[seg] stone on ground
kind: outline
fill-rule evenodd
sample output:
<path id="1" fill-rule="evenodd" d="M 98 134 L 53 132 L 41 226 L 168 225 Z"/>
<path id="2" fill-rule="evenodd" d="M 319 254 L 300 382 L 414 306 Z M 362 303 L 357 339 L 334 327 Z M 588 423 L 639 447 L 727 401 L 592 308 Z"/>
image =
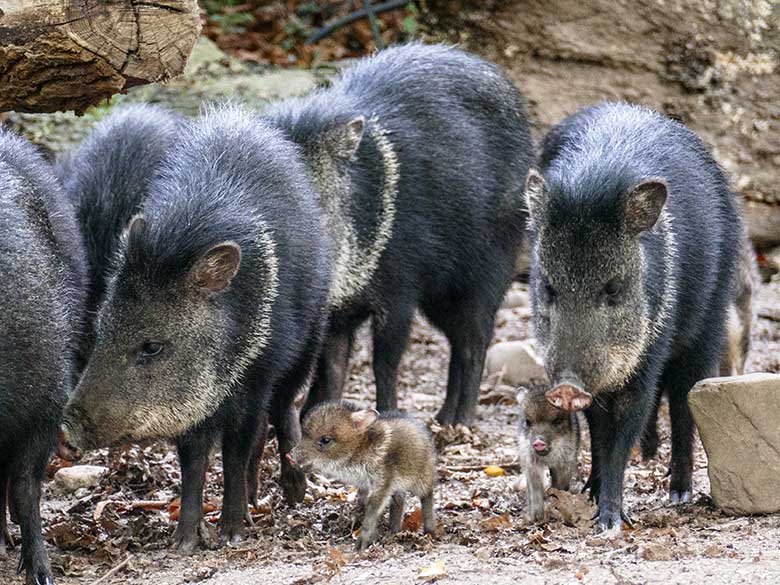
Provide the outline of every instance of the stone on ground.
<path id="1" fill-rule="evenodd" d="M 107 467 L 90 465 L 78 465 L 59 469 L 54 476 L 55 485 L 64 493 L 71 493 L 83 488 L 91 488 L 97 486 L 108 471 Z"/>
<path id="2" fill-rule="evenodd" d="M 485 370 L 485 376 L 495 383 L 516 386 L 536 381 L 542 381 L 546 379 L 546 373 L 541 359 L 535 352 L 531 340 L 525 341 L 513 341 L 501 342 L 494 345 L 487 351 Z"/>
<path id="3" fill-rule="evenodd" d="M 780 375 L 760 373 L 733 377 L 705 379 L 694 387 L 689 396 L 689 403 L 707 455 L 712 495 L 715 504 L 729 514 L 740 515 L 780 512 L 780 408 Z"/>

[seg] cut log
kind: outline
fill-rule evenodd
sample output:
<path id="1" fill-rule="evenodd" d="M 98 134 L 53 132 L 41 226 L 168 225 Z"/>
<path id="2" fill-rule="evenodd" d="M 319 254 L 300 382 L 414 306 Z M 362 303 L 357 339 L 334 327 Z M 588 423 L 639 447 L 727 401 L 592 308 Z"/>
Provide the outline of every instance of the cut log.
<path id="1" fill-rule="evenodd" d="M 182 72 L 200 31 L 200 20 L 197 0 L 0 0 L 0 111 L 45 112 L 74 110 L 78 113 L 106 98 L 136 85 L 163 81 Z"/>

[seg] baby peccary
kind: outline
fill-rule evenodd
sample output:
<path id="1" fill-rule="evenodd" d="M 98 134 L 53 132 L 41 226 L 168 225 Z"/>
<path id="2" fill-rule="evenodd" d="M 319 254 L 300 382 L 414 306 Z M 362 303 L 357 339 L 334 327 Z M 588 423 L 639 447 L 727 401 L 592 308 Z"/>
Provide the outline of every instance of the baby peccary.
<path id="1" fill-rule="evenodd" d="M 303 500 L 306 478 L 284 458 L 297 441 L 300 430 L 293 400 L 316 363 L 326 325 L 330 269 L 330 243 L 322 229 L 318 207 L 297 149 L 278 132 L 253 114 L 238 107 L 215 108 L 181 130 L 149 188 L 142 214 L 134 216 L 121 238 L 116 269 L 111 273 L 97 319 L 94 350 L 64 413 L 63 434 L 72 452 L 130 441 L 169 439 L 176 441 L 182 472 L 181 514 L 174 538 L 180 551 L 192 553 L 204 536 L 202 506 L 204 479 L 211 447 L 221 439 L 224 471 L 224 493 L 220 524 L 222 538 L 228 542 L 243 538 L 247 506 L 247 472 L 250 456 L 268 414 L 278 438 L 283 491 L 290 502 Z"/>
<path id="2" fill-rule="evenodd" d="M 575 476 L 580 442 L 580 427 L 577 413 L 561 410 L 549 403 L 545 395 L 545 388 L 537 387 L 531 390 L 521 388 L 517 394 L 520 407 L 519 447 L 519 458 L 526 477 L 527 511 L 530 520 L 537 522 L 544 519 L 544 469 L 549 468 L 552 486 L 557 489 L 568 491 Z"/>
<path id="3" fill-rule="evenodd" d="M 302 439 L 291 455 L 299 464 L 331 478 L 359 488 L 361 501 L 365 502 L 365 513 L 357 545 L 358 551 L 366 548 L 374 539 L 378 520 L 390 503 L 390 529 L 394 532 L 400 530 L 402 524 L 405 490 L 421 498 L 424 533 L 433 533 L 436 525 L 433 498 L 435 483 L 436 454 L 431 435 L 424 426 L 410 418 L 396 413 L 378 413 L 374 410 L 360 410 L 353 404 L 343 401 L 322 403 L 309 411 L 302 424 Z"/>
<path id="4" fill-rule="evenodd" d="M 54 168 L 62 183 L 66 194 L 76 209 L 76 215 L 83 234 L 87 252 L 89 279 L 86 310 L 89 316 L 94 317 L 104 294 L 109 272 L 119 245 L 120 236 L 132 216 L 140 211 L 141 204 L 146 199 L 151 181 L 183 120 L 178 116 L 161 108 L 144 103 L 123 107 L 98 123 L 76 151 L 60 156 Z M 94 318 L 87 320 L 80 359 L 85 364 L 94 336 Z"/>
<path id="5" fill-rule="evenodd" d="M 335 274 L 330 296 L 331 314 L 329 335 L 303 414 L 318 402 L 340 398 L 353 334 L 366 319 L 371 319 L 373 338 L 373 365 L 379 411 L 397 410 L 396 374 L 417 308 L 448 338 L 451 350 L 446 397 L 436 419 L 445 424 L 472 424 L 475 415 L 480 378 L 496 315 L 514 272 L 517 253 L 525 232 L 526 215 L 521 186 L 535 154 L 522 96 L 498 67 L 451 47 L 412 44 L 384 50 L 346 70 L 332 86 L 301 99 L 290 100 L 272 107 L 265 116 L 299 144 L 319 197 L 326 225 L 335 243 Z"/>
<path id="6" fill-rule="evenodd" d="M 691 497 L 694 423 L 686 399 L 691 388 L 700 379 L 716 375 L 723 352 L 728 311 L 735 298 L 740 240 L 744 229 L 737 200 L 729 188 L 727 178 L 699 138 L 685 126 L 645 108 L 619 103 L 608 103 L 584 109 L 561 122 L 545 137 L 540 164 L 543 175 L 531 170 L 526 185 L 532 244 L 531 294 L 536 332 L 553 387 L 551 394 L 593 397 L 584 402 L 591 439 L 592 471 L 587 485 L 598 504 L 599 527 L 615 535 L 628 518 L 623 511 L 623 478 L 630 455 L 650 415 L 659 387 L 668 393 L 672 431 L 670 502 L 687 502 Z"/>
<path id="7" fill-rule="evenodd" d="M 25 570 L 27 585 L 45 585 L 53 581 L 42 538 L 40 511 L 41 483 L 55 443 L 60 417 L 74 378 L 73 370 L 74 342 L 82 317 L 86 272 L 83 247 L 74 215 L 47 163 L 29 143 L 0 129 L 0 275 L 0 375 L 0 556 L 4 555 L 7 542 L 6 504 L 9 494 L 22 535 L 20 570 Z"/>

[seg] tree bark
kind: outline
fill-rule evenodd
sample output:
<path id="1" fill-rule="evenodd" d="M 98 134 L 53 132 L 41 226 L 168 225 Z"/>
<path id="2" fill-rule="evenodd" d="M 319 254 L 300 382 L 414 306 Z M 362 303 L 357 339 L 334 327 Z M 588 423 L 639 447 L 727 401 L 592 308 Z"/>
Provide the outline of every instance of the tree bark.
<path id="1" fill-rule="evenodd" d="M 200 23 L 197 0 L 0 0 L 0 111 L 45 112 L 74 110 L 78 113 L 106 98 L 136 85 L 163 81 L 182 72 L 199 33 Z"/>

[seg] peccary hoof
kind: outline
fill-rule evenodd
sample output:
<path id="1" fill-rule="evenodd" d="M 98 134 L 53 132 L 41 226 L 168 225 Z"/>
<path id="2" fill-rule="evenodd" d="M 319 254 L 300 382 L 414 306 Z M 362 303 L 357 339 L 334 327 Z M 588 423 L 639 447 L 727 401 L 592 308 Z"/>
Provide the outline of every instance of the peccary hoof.
<path id="1" fill-rule="evenodd" d="M 550 404 L 564 411 L 572 412 L 582 410 L 590 406 L 593 396 L 581 388 L 572 384 L 563 383 L 546 392 L 545 396 Z"/>
<path id="2" fill-rule="evenodd" d="M 298 468 L 290 466 L 283 466 L 280 482 L 285 500 L 288 505 L 292 506 L 303 501 L 305 496 L 306 488 L 306 477 L 304 472 Z"/>

